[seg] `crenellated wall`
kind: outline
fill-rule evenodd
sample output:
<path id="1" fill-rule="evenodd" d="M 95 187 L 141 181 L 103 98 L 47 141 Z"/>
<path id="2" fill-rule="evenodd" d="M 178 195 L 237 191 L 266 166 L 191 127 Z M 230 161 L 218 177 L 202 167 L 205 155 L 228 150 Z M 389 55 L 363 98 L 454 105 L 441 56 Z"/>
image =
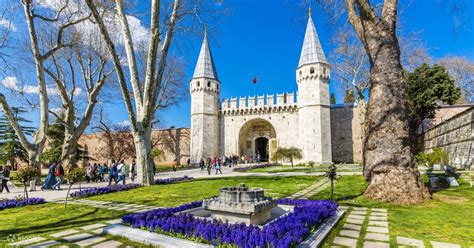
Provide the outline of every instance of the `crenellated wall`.
<path id="1" fill-rule="evenodd" d="M 251 114 L 257 112 L 269 112 L 290 111 L 294 110 L 297 106 L 297 93 L 293 92 L 289 92 L 287 93 L 276 94 L 266 95 L 252 96 L 236 97 L 232 97 L 228 99 L 222 99 L 220 106 L 220 113 L 224 115 L 238 114 L 247 113 Z"/>

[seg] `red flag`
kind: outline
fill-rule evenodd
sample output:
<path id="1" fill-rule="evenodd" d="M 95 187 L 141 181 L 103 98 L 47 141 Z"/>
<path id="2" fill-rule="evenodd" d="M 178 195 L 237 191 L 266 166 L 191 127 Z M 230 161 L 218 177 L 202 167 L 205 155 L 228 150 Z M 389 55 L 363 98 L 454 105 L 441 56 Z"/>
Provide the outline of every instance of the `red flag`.
<path id="1" fill-rule="evenodd" d="M 254 77 L 252 81 L 255 85 L 258 81 L 258 75 Z"/>

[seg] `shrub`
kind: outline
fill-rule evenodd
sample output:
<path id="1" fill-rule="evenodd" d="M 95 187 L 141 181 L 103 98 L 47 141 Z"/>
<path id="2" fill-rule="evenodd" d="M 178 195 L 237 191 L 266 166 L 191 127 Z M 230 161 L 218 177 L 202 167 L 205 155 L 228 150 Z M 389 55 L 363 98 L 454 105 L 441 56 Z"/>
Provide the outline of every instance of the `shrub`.
<path id="1" fill-rule="evenodd" d="M 16 175 L 17 180 L 23 184 L 24 186 L 24 198 L 28 199 L 27 183 L 34 179 L 34 178 L 42 176 L 40 170 L 37 169 L 32 166 L 24 165 L 26 166 L 22 166 L 17 170 Z"/>
<path id="2" fill-rule="evenodd" d="M 433 166 L 435 164 L 444 164 L 442 165 L 448 164 L 449 160 L 449 156 L 447 152 L 442 149 L 438 147 L 435 147 L 431 153 L 419 153 L 419 154 L 415 156 L 418 163 L 418 164 L 423 165 Z"/>

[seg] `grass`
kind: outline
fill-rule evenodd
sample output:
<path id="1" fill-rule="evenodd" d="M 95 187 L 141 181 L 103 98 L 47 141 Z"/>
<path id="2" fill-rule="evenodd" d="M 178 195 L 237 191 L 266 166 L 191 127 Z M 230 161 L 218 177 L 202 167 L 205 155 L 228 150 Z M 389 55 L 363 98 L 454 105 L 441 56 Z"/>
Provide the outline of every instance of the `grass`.
<path id="1" fill-rule="evenodd" d="M 166 163 L 161 163 L 163 164 L 159 164 L 155 165 L 155 171 L 156 173 L 167 172 L 173 171 L 173 169 L 172 164 Z M 194 169 L 196 169 L 192 167 L 188 167 L 184 165 L 177 166 L 177 168 L 178 171 L 183 170 Z"/>
<path id="2" fill-rule="evenodd" d="M 54 233 L 73 228 L 77 228 L 83 226 L 108 220 L 119 218 L 127 212 L 121 211 L 115 211 L 104 209 L 100 209 L 82 205 L 69 205 L 66 210 L 63 204 L 49 203 L 45 204 L 7 209 L 0 211 L 0 247 L 6 247 L 8 243 L 16 241 L 40 236 L 51 239 L 48 235 Z"/>
<path id="3" fill-rule="evenodd" d="M 174 184 L 162 185 L 156 185 L 148 187 L 143 187 L 127 191 L 91 197 L 87 199 L 94 200 L 100 200 L 118 202 L 125 202 L 161 206 L 174 206 L 183 204 L 217 195 L 220 188 L 238 185 L 240 182 L 245 183 L 250 187 L 260 187 L 265 189 L 265 194 L 277 198 L 287 197 L 313 184 L 323 177 L 299 176 L 297 177 L 240 177 L 200 180 L 196 180 Z"/>
<path id="4" fill-rule="evenodd" d="M 341 205 L 373 207 L 384 208 L 388 209 L 388 214 L 390 234 L 390 242 L 392 247 L 396 247 L 396 237 L 400 236 L 418 239 L 425 241 L 425 246 L 430 247 L 429 241 L 436 241 L 460 244 L 464 247 L 469 247 L 474 245 L 474 189 L 469 187 L 469 185 L 461 180 L 461 186 L 438 191 L 433 194 L 433 199 L 422 204 L 410 206 L 404 206 L 382 203 L 369 200 L 362 195 L 366 185 L 366 183 L 362 176 L 344 176 L 335 183 L 335 198 Z M 329 247 L 332 241 L 342 228 L 342 220 L 331 233 L 324 247 Z M 329 188 L 312 197 L 314 199 L 330 199 L 330 191 Z M 364 231 L 366 227 L 367 223 L 365 223 L 362 229 Z M 427 181 L 427 177 L 423 177 Z"/>
<path id="5" fill-rule="evenodd" d="M 277 165 L 279 166 L 275 166 L 263 168 L 251 169 L 247 171 L 244 172 L 249 173 L 249 172 L 253 173 L 257 172 L 262 173 L 263 172 L 271 173 L 294 172 L 303 172 L 307 173 L 316 172 L 325 172 L 329 169 L 328 168 L 329 165 L 315 165 L 312 169 L 310 166 L 302 165 L 297 165 L 293 167 L 289 165 Z M 350 164 L 343 164 L 341 165 L 337 165 L 338 169 L 338 171 L 358 171 L 362 170 L 360 165 Z"/>

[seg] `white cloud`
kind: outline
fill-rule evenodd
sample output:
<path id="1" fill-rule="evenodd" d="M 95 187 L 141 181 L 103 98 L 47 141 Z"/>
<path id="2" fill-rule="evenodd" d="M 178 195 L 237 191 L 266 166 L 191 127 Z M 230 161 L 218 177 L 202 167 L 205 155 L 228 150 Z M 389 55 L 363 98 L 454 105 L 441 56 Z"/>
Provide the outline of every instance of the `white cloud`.
<path id="1" fill-rule="evenodd" d="M 126 15 L 133 42 L 136 50 L 141 50 L 146 51 L 150 35 L 150 32 L 148 28 L 142 25 L 141 21 L 136 16 Z M 104 51 L 106 50 L 101 38 L 100 32 L 96 24 L 89 21 L 85 21 L 73 26 L 78 33 L 83 35 L 82 42 L 87 45 L 92 44 L 97 47 L 104 47 Z M 104 21 L 107 26 L 110 35 L 115 44 L 123 46 L 125 44 L 122 33 L 118 17 L 114 14 L 108 13 L 110 14 L 104 16 Z M 75 18 L 80 18 L 85 16 L 89 13 L 85 11 L 89 10 L 82 1 L 69 1 L 69 8 L 71 13 L 76 12 L 82 13 Z M 41 0 L 39 2 L 40 6 L 57 11 L 62 8 L 64 1 L 52 0 Z"/>
<path id="2" fill-rule="evenodd" d="M 28 85 L 24 86 L 19 86 L 18 82 L 18 78 L 13 76 L 6 76 L 2 81 L 3 86 L 8 89 L 19 92 L 29 94 L 39 94 L 39 86 Z M 59 93 L 56 87 L 47 87 L 47 92 L 49 96 L 55 96 L 59 95 Z M 78 96 L 82 94 L 82 89 L 78 87 L 77 86 L 74 90 L 73 95 Z"/>
<path id="3" fill-rule="evenodd" d="M 124 126 L 125 127 L 130 126 L 130 121 L 126 120 L 122 121 L 117 124 L 120 126 Z"/>
<path id="4" fill-rule="evenodd" d="M 12 21 L 7 20 L 1 17 L 0 18 L 0 28 L 5 28 L 12 31 L 16 31 L 17 30 L 15 25 L 14 25 Z"/>

